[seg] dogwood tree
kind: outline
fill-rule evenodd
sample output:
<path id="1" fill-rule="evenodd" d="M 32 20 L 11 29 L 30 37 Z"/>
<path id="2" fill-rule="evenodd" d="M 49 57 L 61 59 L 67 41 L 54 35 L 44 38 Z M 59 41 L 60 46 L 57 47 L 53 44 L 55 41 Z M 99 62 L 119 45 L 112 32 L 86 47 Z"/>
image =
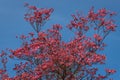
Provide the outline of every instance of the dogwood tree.
<path id="1" fill-rule="evenodd" d="M 10 49 L 9 50 L 10 54 L 8 54 L 4 51 L 1 52 L 0 57 L 1 63 L 3 66 L 0 70 L 0 79 L 3 80 L 107 80 L 105 79 L 113 80 L 108 78 L 110 75 L 116 72 L 114 69 L 105 68 L 105 73 L 107 74 L 100 74 L 96 65 L 101 65 L 105 64 L 106 56 L 99 51 L 101 51 L 105 49 L 103 48 L 107 45 L 104 43 L 104 39 L 112 32 L 116 30 L 116 25 L 113 19 L 112 18 L 115 14 L 115 13 L 105 9 L 106 8 L 99 9 L 98 11 L 94 11 L 94 7 L 91 8 L 86 16 L 81 15 L 78 11 L 76 14 L 72 14 L 72 19 L 68 25 L 67 26 L 68 29 L 75 34 L 74 38 L 67 42 L 66 42 L 62 40 L 62 36 L 60 32 L 60 31 L 65 28 L 59 24 L 53 24 L 52 28 L 45 30 L 47 31 L 42 31 L 42 27 L 44 27 L 45 23 L 50 19 L 50 15 L 53 13 L 54 9 L 52 8 L 39 8 L 35 6 L 32 6 L 27 3 L 26 2 L 25 7 L 29 9 L 28 10 L 25 15 L 24 18 L 32 27 L 35 31 L 37 33 L 30 32 L 27 36 L 23 35 L 22 36 L 16 38 L 20 38 L 23 42 L 21 47 L 14 50 Z M 7 72 L 7 67 L 6 65 L 8 61 L 8 58 L 22 60 L 26 61 L 19 64 L 15 64 L 15 67 L 12 69 L 16 71 L 16 75 L 14 77 L 10 77 L 8 73 Z"/>

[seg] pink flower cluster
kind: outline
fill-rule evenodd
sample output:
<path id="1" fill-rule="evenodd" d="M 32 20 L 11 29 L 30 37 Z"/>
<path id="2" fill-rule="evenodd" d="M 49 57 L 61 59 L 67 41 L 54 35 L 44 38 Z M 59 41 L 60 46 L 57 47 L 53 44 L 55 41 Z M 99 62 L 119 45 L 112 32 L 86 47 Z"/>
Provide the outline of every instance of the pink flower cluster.
<path id="1" fill-rule="evenodd" d="M 29 11 L 25 14 L 25 17 L 24 17 L 26 21 L 27 21 L 32 25 L 33 29 L 37 32 L 39 32 L 41 28 L 41 26 L 43 26 L 46 21 L 50 19 L 49 18 L 52 12 L 53 12 L 53 8 L 48 9 L 42 8 L 38 8 L 35 6 L 28 6 L 30 5 L 26 3 L 25 6 L 26 7 L 27 7 Z"/>

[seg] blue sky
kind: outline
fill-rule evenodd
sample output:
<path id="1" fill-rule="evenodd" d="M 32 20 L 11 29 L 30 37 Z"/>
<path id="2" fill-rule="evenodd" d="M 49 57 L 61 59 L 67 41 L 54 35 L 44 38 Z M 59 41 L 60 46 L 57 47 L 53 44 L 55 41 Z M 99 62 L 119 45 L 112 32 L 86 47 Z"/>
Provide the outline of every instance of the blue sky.
<path id="1" fill-rule="evenodd" d="M 107 59 L 105 67 L 115 68 L 117 71 L 118 72 L 114 75 L 113 76 L 114 80 L 119 80 L 120 76 L 120 62 L 119 64 L 120 58 L 120 35 L 120 27 L 119 29 L 120 21 L 120 0 L 0 0 L 0 50 L 8 48 L 16 49 L 16 48 L 20 47 L 20 45 L 21 41 L 15 38 L 17 36 L 15 35 L 26 34 L 32 31 L 33 33 L 33 30 L 29 24 L 29 23 L 26 22 L 23 17 L 26 10 L 25 9 L 23 6 L 24 2 L 28 2 L 33 5 L 36 5 L 40 7 L 47 8 L 54 8 L 54 12 L 51 17 L 51 20 L 46 23 L 45 26 L 46 27 L 51 27 L 52 24 L 54 24 L 58 23 L 64 26 L 65 27 L 69 22 L 71 18 L 71 16 L 70 15 L 76 12 L 76 10 L 82 11 L 83 13 L 87 13 L 91 6 L 94 6 L 96 10 L 102 8 L 106 8 L 112 11 L 113 11 L 117 12 L 117 16 L 113 18 L 115 19 L 118 26 L 116 32 L 110 34 L 105 41 L 106 42 L 108 46 L 106 47 L 104 52 L 107 56 Z M 63 36 L 64 40 L 70 39 L 69 38 L 73 35 L 69 32 L 71 31 L 66 31 L 66 29 L 62 32 L 66 34 Z M 11 67 L 10 65 L 9 67 Z"/>

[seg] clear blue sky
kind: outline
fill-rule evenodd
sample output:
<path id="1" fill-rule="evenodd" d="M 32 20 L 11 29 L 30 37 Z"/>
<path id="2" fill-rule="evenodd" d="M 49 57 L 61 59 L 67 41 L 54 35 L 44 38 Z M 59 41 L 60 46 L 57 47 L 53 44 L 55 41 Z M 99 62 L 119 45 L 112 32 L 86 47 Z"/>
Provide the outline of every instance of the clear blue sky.
<path id="1" fill-rule="evenodd" d="M 25 21 L 23 18 L 25 12 L 25 8 L 23 6 L 24 2 L 28 2 L 31 4 L 36 5 L 36 3 L 39 7 L 48 8 L 54 8 L 54 12 L 51 17 L 51 20 L 47 22 L 46 27 L 50 27 L 53 24 L 58 23 L 64 25 L 62 26 L 66 26 L 69 22 L 71 18 L 71 16 L 70 15 L 76 12 L 76 10 L 82 11 L 83 13 L 87 13 L 91 6 L 94 6 L 96 10 L 102 8 L 106 8 L 112 11 L 114 11 L 118 13 L 118 15 L 113 19 L 115 19 L 118 26 L 117 31 L 113 33 L 110 34 L 105 41 L 108 45 L 105 49 L 104 53 L 107 55 L 107 59 L 105 67 L 115 68 L 117 71 L 117 73 L 113 76 L 114 80 L 119 80 L 120 78 L 120 62 L 119 64 L 120 58 L 120 27 L 119 29 L 120 21 L 120 0 L 0 0 L 0 50 L 7 48 L 10 48 L 14 49 L 20 47 L 20 45 L 21 41 L 15 38 L 16 35 L 25 34 L 29 33 L 29 32 L 33 31 L 33 30 L 30 25 L 26 22 Z M 72 36 L 69 31 L 63 31 L 67 33 L 63 36 L 64 40 L 70 39 L 68 38 L 71 36 Z M 11 68 L 12 63 L 9 67 Z M 69 34 L 70 36 L 68 36 Z"/>

